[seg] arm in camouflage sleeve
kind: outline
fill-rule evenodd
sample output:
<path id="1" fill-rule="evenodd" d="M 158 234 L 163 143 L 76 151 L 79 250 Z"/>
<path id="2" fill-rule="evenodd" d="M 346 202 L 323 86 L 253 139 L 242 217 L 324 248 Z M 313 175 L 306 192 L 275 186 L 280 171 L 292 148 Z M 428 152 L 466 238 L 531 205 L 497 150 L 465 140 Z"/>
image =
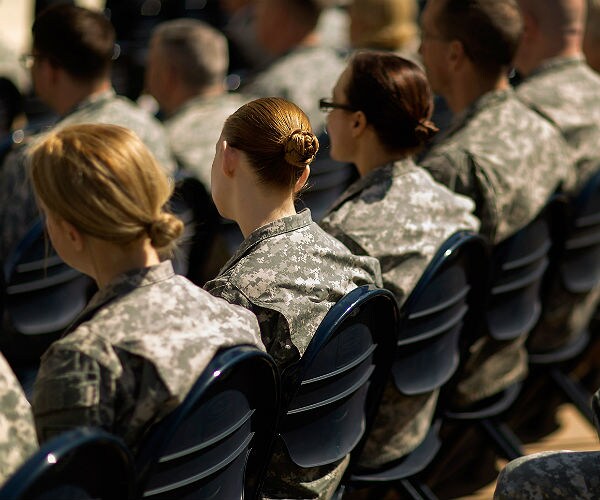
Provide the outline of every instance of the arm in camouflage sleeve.
<path id="1" fill-rule="evenodd" d="M 55 346 L 43 358 L 34 388 L 32 407 L 39 441 L 43 442 L 67 430 L 82 426 L 99 426 L 111 432 L 114 419 L 114 410 L 113 405 L 116 387 L 116 376 L 104 368 L 95 360 L 82 353 L 72 349 L 60 349 Z"/>

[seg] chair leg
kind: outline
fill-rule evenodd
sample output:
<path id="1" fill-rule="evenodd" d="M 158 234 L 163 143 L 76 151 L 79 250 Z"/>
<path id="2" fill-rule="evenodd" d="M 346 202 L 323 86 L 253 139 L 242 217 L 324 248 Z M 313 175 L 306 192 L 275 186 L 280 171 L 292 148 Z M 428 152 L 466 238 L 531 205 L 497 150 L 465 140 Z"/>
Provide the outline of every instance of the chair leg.
<path id="1" fill-rule="evenodd" d="M 552 368 L 550 372 L 551 377 L 556 384 L 564 394 L 576 407 L 583 416 L 594 426 L 594 417 L 591 404 L 592 395 L 577 382 L 557 368 Z"/>
<path id="2" fill-rule="evenodd" d="M 416 500 L 438 500 L 438 498 L 431 490 L 426 484 L 422 483 L 415 478 L 409 478 L 398 481 L 398 488 L 401 489 L 413 499 Z"/>
<path id="3" fill-rule="evenodd" d="M 492 440 L 503 456 L 509 460 L 512 460 L 523 456 L 522 444 L 518 438 L 510 428 L 506 424 L 489 419 L 482 419 L 479 423 L 485 432 Z"/>

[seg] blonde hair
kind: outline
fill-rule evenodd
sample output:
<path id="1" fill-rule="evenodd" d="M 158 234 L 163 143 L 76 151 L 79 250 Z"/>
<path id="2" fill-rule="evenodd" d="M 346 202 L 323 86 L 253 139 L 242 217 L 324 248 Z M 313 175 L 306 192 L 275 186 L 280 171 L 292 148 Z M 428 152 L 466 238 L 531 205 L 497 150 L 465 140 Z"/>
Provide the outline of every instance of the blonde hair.
<path id="1" fill-rule="evenodd" d="M 254 100 L 242 106 L 226 120 L 223 129 L 223 136 L 231 146 L 244 152 L 261 182 L 285 188 L 293 188 L 305 169 L 314 160 L 319 148 L 319 141 L 312 131 L 309 120 L 306 115 L 298 106 L 282 98 L 269 97 Z"/>
<path id="2" fill-rule="evenodd" d="M 385 50 L 400 50 L 413 43 L 419 33 L 417 24 L 418 10 L 417 0 L 353 0 L 350 9 L 350 15 L 352 20 L 360 25 L 362 29 L 357 40 L 352 40 L 353 46 L 357 48 L 369 48 Z"/>
<path id="3" fill-rule="evenodd" d="M 170 250 L 183 230 L 183 223 L 173 215 L 165 211 L 165 207 L 172 193 L 172 186 L 151 153 L 133 132 L 120 126 L 101 124 L 84 124 L 71 126 L 51 132 L 34 145 L 29 154 L 29 172 L 36 196 L 47 210 L 70 223 L 83 233 L 102 240 L 124 245 L 146 236 L 150 239 L 152 246 L 163 252 Z"/>

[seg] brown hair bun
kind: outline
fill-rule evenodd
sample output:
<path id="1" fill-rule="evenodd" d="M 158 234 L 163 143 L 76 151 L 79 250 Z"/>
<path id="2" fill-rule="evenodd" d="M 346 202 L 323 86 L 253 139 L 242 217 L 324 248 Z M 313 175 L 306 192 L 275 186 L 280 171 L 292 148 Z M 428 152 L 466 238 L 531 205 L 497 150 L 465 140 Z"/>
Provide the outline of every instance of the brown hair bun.
<path id="1" fill-rule="evenodd" d="M 164 212 L 159 214 L 158 218 L 152 222 L 148 224 L 147 233 L 150 238 L 152 246 L 157 249 L 160 249 L 170 247 L 182 234 L 184 227 L 183 222 L 175 216 L 169 213 Z"/>
<path id="2" fill-rule="evenodd" d="M 415 128 L 415 136 L 418 141 L 422 144 L 424 144 L 432 138 L 439 130 L 432 121 L 425 119 L 419 121 Z"/>
<path id="3" fill-rule="evenodd" d="M 286 162 L 298 168 L 304 168 L 309 165 L 314 160 L 319 148 L 319 143 L 317 138 L 312 132 L 296 129 L 286 138 L 284 145 L 284 157 Z"/>

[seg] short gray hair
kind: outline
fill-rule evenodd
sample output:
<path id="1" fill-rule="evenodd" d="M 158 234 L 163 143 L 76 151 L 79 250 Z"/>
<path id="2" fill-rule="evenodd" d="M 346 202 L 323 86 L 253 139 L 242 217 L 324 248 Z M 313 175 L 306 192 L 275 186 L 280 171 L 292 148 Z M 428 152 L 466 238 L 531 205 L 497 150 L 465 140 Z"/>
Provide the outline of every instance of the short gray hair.
<path id="1" fill-rule="evenodd" d="M 198 20 L 185 18 L 163 22 L 156 27 L 153 34 L 163 54 L 179 73 L 186 84 L 194 88 L 202 88 L 223 82 L 227 72 L 229 60 L 227 41 L 224 35 L 210 25 Z"/>

